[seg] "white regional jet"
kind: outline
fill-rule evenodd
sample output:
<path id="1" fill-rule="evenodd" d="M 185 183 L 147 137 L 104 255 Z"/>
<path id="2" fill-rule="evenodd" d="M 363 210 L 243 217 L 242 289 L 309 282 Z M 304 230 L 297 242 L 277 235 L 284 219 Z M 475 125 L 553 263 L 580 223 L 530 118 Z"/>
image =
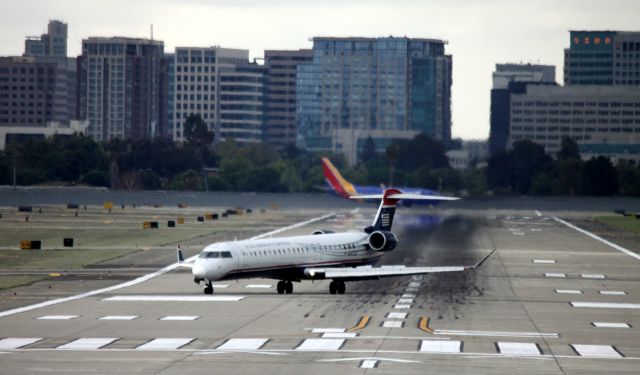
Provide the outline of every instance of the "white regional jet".
<path id="1" fill-rule="evenodd" d="M 398 241 L 391 228 L 398 200 L 437 199 L 437 196 L 427 196 L 403 193 L 395 189 L 386 189 L 383 194 L 352 197 L 356 199 L 369 199 L 382 198 L 373 223 L 362 232 L 354 231 L 335 233 L 325 230 L 319 230 L 310 235 L 215 243 L 207 246 L 193 262 L 185 262 L 181 250 L 177 249 L 178 265 L 192 268 L 195 283 L 205 282 L 204 294 L 213 294 L 212 282 L 222 280 L 240 279 L 261 277 L 279 280 L 277 284 L 277 292 L 290 294 L 293 290 L 293 281 L 331 279 L 328 290 L 332 294 L 345 294 L 345 281 L 375 279 L 386 277 L 443 272 L 458 272 L 478 268 L 494 251 L 472 266 L 418 267 L 407 267 L 403 265 L 372 267 L 386 252 L 391 251 L 397 246 Z"/>

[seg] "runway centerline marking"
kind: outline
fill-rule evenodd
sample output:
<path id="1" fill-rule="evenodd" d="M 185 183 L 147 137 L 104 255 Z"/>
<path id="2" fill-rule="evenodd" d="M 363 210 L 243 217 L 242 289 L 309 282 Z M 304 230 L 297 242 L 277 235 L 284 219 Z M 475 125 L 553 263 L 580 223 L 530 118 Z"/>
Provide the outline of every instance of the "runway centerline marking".
<path id="1" fill-rule="evenodd" d="M 555 260 L 545 259 L 535 259 L 531 262 L 538 264 L 555 264 L 556 262 Z"/>
<path id="2" fill-rule="evenodd" d="M 563 224 L 598 241 L 599 241 L 627 255 L 636 259 L 636 260 L 640 260 L 640 255 L 637 254 L 625 248 L 605 239 L 594 234 L 556 217 L 553 217 L 554 220 Z"/>
<path id="3" fill-rule="evenodd" d="M 111 315 L 109 316 L 104 316 L 99 318 L 99 320 L 133 320 L 139 317 L 136 315 Z"/>
<path id="4" fill-rule="evenodd" d="M 606 276 L 602 274 L 581 274 L 581 277 L 585 279 L 606 279 Z"/>
<path id="5" fill-rule="evenodd" d="M 620 358 L 624 357 L 613 347 L 608 345 L 591 345 L 571 344 L 571 347 L 575 350 L 578 355 L 583 356 L 590 357 L 613 358 Z"/>
<path id="6" fill-rule="evenodd" d="M 8 316 L 49 306 L 76 300 L 105 293 L 110 292 L 139 284 L 166 273 L 178 267 L 179 263 L 175 262 L 157 271 L 151 273 L 126 282 L 112 286 L 91 291 L 67 297 L 55 299 L 39 303 L 0 312 L 0 317 Z M 334 212 L 291 225 L 250 238 L 257 239 L 300 227 L 306 225 L 329 218 L 337 214 Z M 187 262 L 193 261 L 200 254 L 197 254 L 185 260 Z"/>
<path id="7" fill-rule="evenodd" d="M 575 302 L 573 301 L 569 303 L 574 307 L 591 308 L 600 308 L 623 309 L 640 309 L 640 304 L 634 303 L 617 303 L 595 302 Z"/>
<path id="8" fill-rule="evenodd" d="M 74 319 L 80 317 L 77 315 L 45 315 L 47 316 L 43 316 L 36 318 L 39 320 L 67 320 Z"/>
<path id="9" fill-rule="evenodd" d="M 498 349 L 501 354 L 512 355 L 538 356 L 542 354 L 537 344 L 533 343 L 511 342 L 497 342 L 496 344 Z"/>
<path id="10" fill-rule="evenodd" d="M 125 301 L 148 302 L 237 302 L 247 297 L 244 296 L 235 296 L 231 295 L 219 296 L 207 296 L 193 295 L 189 296 L 171 295 L 162 296 L 156 295 L 121 295 L 119 296 L 115 296 L 103 299 L 103 301 Z"/>
<path id="11" fill-rule="evenodd" d="M 264 346 L 269 339 L 265 338 L 241 338 L 237 339 L 230 339 L 221 345 L 216 348 L 216 350 L 222 350 L 220 351 L 231 350 L 257 350 Z"/>
<path id="12" fill-rule="evenodd" d="M 273 285 L 269 284 L 249 284 L 244 287 L 245 288 L 263 289 L 268 289 L 273 287 Z"/>
<path id="13" fill-rule="evenodd" d="M 178 349 L 188 344 L 194 340 L 194 338 L 157 338 L 150 341 L 135 348 L 135 350 L 169 350 Z"/>
<path id="14" fill-rule="evenodd" d="M 592 322 L 592 325 L 599 328 L 630 328 L 630 325 L 626 323 L 606 322 Z"/>
<path id="15" fill-rule="evenodd" d="M 550 278 L 566 278 L 566 274 L 564 273 L 560 273 L 551 272 L 547 273 L 544 273 L 544 276 Z"/>
<path id="16" fill-rule="evenodd" d="M 345 341 L 344 339 L 306 339 L 297 347 L 293 350 L 300 351 L 336 351 L 341 348 Z"/>
<path id="17" fill-rule="evenodd" d="M 624 291 L 610 290 L 601 290 L 600 289 L 599 294 L 604 295 L 624 295 L 628 294 Z"/>
<path id="18" fill-rule="evenodd" d="M 554 291 L 559 294 L 583 294 L 583 292 L 579 290 L 558 289 L 557 289 Z"/>
<path id="19" fill-rule="evenodd" d="M 191 321 L 196 320 L 201 317 L 199 316 L 165 316 L 159 319 L 162 321 Z"/>

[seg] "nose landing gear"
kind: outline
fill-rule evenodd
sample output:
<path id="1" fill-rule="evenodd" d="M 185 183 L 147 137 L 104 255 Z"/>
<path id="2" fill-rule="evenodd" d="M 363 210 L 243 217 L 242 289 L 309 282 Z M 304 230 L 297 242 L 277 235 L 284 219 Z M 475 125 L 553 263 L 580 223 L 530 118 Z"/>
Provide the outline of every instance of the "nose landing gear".
<path id="1" fill-rule="evenodd" d="M 339 280 L 335 280 L 330 282 L 329 289 L 330 294 L 344 294 L 346 290 L 346 287 L 344 282 Z"/>
<path id="2" fill-rule="evenodd" d="M 208 281 L 206 281 L 205 288 L 203 289 L 204 293 L 204 294 L 209 295 L 213 294 L 213 290 L 212 283 Z"/>
<path id="3" fill-rule="evenodd" d="M 291 281 L 287 280 L 282 280 L 284 281 L 279 281 L 277 284 L 277 293 L 280 294 L 286 293 L 287 294 L 291 294 L 293 291 L 293 285 Z"/>

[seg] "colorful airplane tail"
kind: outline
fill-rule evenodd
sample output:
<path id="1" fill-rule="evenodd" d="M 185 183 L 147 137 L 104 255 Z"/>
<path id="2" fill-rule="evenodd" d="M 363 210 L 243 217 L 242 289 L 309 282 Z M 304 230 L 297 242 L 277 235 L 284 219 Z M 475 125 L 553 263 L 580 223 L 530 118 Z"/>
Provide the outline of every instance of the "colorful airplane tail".
<path id="1" fill-rule="evenodd" d="M 328 158 L 324 157 L 323 156 L 322 161 L 323 173 L 326 181 L 337 194 L 343 197 L 348 198 L 353 195 L 358 194 L 354 186 L 342 177 L 336 167 L 332 164 Z"/>

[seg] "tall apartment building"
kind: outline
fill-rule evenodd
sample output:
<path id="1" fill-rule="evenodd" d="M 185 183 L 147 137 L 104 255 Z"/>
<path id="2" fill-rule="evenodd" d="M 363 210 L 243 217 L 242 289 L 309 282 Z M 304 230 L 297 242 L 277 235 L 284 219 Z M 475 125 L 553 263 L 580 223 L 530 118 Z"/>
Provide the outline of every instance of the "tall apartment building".
<path id="1" fill-rule="evenodd" d="M 640 32 L 602 31 L 570 31 L 570 47 L 565 49 L 564 70 L 564 81 L 566 85 L 640 85 Z"/>
<path id="2" fill-rule="evenodd" d="M 25 40 L 25 49 L 24 56 L 42 57 L 43 56 L 58 57 L 67 58 L 67 40 L 68 28 L 67 24 L 57 20 L 51 20 L 48 25 L 46 33 L 38 37 L 27 37 Z"/>
<path id="3" fill-rule="evenodd" d="M 640 162 L 640 87 L 620 86 L 582 86 L 578 85 L 561 87 L 534 85 L 528 85 L 524 94 L 511 94 L 511 129 L 510 144 L 519 140 L 527 139 L 542 145 L 549 154 L 554 155 L 560 148 L 562 138 L 566 136 L 572 138 L 579 144 L 581 155 L 584 159 L 599 155 L 609 156 L 613 161 L 626 160 L 634 164 Z"/>
<path id="4" fill-rule="evenodd" d="M 452 58 L 445 54 L 445 41 L 432 39 L 396 38 L 353 38 L 315 37 L 313 41 L 313 59 L 311 63 L 298 65 L 297 80 L 297 108 L 298 142 L 302 147 L 313 150 L 328 150 L 344 153 L 351 164 L 355 164 L 367 138 L 372 136 L 378 148 L 383 148 L 394 138 L 410 138 L 421 132 L 440 140 L 450 140 L 451 128 L 450 96 L 452 80 L 451 76 Z"/>
<path id="5" fill-rule="evenodd" d="M 98 141 L 106 141 L 113 138 L 132 139 L 149 138 L 166 135 L 166 117 L 167 63 L 163 56 L 164 45 L 162 41 L 119 37 L 91 37 L 82 41 L 82 55 L 78 57 L 78 118 L 89 120 L 88 134 Z"/>
<path id="6" fill-rule="evenodd" d="M 174 55 L 167 55 L 169 63 L 168 129 L 174 140 L 184 142 L 183 123 L 191 114 L 199 114 L 214 133 L 216 141 L 233 138 L 241 142 L 257 142 L 262 140 L 263 114 L 263 99 L 265 72 L 263 67 L 249 63 L 249 51 L 244 50 L 215 47 L 177 47 Z"/>
<path id="7" fill-rule="evenodd" d="M 267 79 L 267 87 L 265 99 L 265 139 L 268 143 L 280 146 L 296 143 L 297 130 L 296 125 L 296 86 L 297 68 L 299 64 L 312 62 L 313 50 L 265 50 L 264 55 L 265 66 L 268 70 Z"/>
<path id="8" fill-rule="evenodd" d="M 548 84 L 555 84 L 555 66 L 526 64 L 496 64 L 496 69 L 493 73 L 493 84 L 491 92 L 490 124 L 489 150 L 492 155 L 498 152 L 506 151 L 509 138 L 510 110 L 510 95 L 516 93 L 524 93 L 527 83 Z"/>

